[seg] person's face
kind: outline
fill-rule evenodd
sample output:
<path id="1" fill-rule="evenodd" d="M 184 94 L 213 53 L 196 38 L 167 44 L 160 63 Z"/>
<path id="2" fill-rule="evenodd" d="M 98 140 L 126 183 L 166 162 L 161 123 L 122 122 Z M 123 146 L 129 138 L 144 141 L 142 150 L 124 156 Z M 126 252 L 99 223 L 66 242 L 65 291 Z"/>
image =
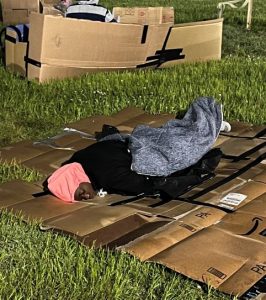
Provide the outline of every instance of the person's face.
<path id="1" fill-rule="evenodd" d="M 74 194 L 74 199 L 78 201 L 92 199 L 96 194 L 91 184 L 91 183 L 86 182 L 82 182 L 76 190 Z"/>

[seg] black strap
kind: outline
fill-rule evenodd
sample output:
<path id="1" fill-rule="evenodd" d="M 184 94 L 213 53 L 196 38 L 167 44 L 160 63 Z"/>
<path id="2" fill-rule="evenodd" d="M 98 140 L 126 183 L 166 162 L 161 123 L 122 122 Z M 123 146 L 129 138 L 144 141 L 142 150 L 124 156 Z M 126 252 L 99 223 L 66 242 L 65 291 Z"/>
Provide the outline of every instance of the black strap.
<path id="1" fill-rule="evenodd" d="M 158 68 L 164 63 L 170 61 L 182 59 L 186 58 L 184 54 L 182 54 L 183 48 L 167 49 L 166 48 L 167 43 L 172 29 L 172 27 L 170 27 L 168 31 L 161 50 L 157 50 L 155 54 L 155 55 L 147 57 L 146 61 L 148 62 L 137 66 L 137 68 L 143 68 L 147 67 L 154 66 Z M 143 35 L 142 38 L 143 40 Z"/>
<path id="2" fill-rule="evenodd" d="M 223 185 L 236 178 L 247 171 L 251 168 L 255 166 L 265 159 L 266 159 L 266 153 L 265 153 L 256 158 L 256 159 L 237 171 L 231 175 L 215 183 L 193 195 L 185 198 L 179 197 L 176 199 L 182 201 L 184 200 L 189 201 L 193 201 L 199 197 L 204 195 L 213 190 Z M 204 203 L 201 204 L 204 205 Z"/>
<path id="3" fill-rule="evenodd" d="M 11 25 L 4 27 L 0 32 L 0 45 L 2 60 L 4 65 L 6 66 L 5 48 L 5 42 L 6 40 L 10 42 L 15 44 L 17 41 L 17 39 L 19 43 L 20 42 L 22 41 L 22 35 L 20 31 L 16 26 Z M 12 37 L 8 35 L 7 34 L 7 29 L 9 28 L 15 31 L 17 36 L 17 38 Z"/>
<path id="4" fill-rule="evenodd" d="M 36 60 L 29 58 L 27 54 L 24 58 L 24 59 L 27 64 L 31 64 L 37 67 L 41 68 L 42 63 Z"/>

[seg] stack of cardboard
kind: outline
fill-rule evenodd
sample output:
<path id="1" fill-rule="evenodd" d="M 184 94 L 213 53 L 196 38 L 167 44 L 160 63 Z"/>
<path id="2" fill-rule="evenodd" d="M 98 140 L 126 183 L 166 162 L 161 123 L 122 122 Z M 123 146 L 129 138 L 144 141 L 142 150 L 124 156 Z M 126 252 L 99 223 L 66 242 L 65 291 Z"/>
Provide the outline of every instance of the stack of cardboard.
<path id="1" fill-rule="evenodd" d="M 29 43 L 23 43 L 14 38 L 14 33 L 7 31 L 6 48 L 6 67 L 13 72 L 18 72 L 29 79 L 43 82 L 53 79 L 60 79 L 68 77 L 73 77 L 92 72 L 147 68 L 163 68 L 185 62 L 201 61 L 221 58 L 222 33 L 223 19 L 218 19 L 192 23 L 174 25 L 174 11 L 172 7 L 114 8 L 113 12 L 115 16 L 120 18 L 120 23 L 106 23 L 55 16 L 50 15 L 49 9 L 45 10 L 45 2 L 51 9 L 51 0 L 42 0 L 43 11 L 48 14 L 30 13 Z M 11 34 L 12 38 L 8 38 Z"/>

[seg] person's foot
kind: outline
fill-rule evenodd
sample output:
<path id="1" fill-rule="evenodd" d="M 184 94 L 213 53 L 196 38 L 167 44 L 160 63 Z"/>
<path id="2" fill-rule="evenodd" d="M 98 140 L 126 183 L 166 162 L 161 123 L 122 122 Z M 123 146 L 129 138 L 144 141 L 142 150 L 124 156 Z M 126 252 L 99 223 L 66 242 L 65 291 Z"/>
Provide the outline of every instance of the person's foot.
<path id="1" fill-rule="evenodd" d="M 231 125 L 227 122 L 226 121 L 222 121 L 221 127 L 220 131 L 229 132 L 231 131 Z"/>

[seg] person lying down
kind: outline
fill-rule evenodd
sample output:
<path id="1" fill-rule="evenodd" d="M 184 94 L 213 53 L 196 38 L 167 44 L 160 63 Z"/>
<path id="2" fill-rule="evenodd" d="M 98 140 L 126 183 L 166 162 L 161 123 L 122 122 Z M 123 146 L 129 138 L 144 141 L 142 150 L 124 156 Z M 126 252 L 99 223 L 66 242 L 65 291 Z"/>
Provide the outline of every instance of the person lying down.
<path id="1" fill-rule="evenodd" d="M 148 195 L 159 194 L 162 199 L 175 199 L 192 187 L 199 184 L 212 176 L 222 156 L 221 150 L 213 146 L 221 130 L 230 131 L 230 124 L 223 121 L 222 116 L 221 105 L 217 104 L 213 98 L 198 98 L 191 106 L 182 120 L 172 119 L 160 128 L 152 128 L 142 125 L 137 126 L 130 135 L 123 135 L 114 127 L 105 125 L 96 143 L 74 153 L 71 158 L 67 161 L 45 181 L 45 186 L 53 195 L 66 202 L 72 202 L 93 199 L 99 191 L 103 190 L 110 194 L 137 195 L 141 194 Z"/>

